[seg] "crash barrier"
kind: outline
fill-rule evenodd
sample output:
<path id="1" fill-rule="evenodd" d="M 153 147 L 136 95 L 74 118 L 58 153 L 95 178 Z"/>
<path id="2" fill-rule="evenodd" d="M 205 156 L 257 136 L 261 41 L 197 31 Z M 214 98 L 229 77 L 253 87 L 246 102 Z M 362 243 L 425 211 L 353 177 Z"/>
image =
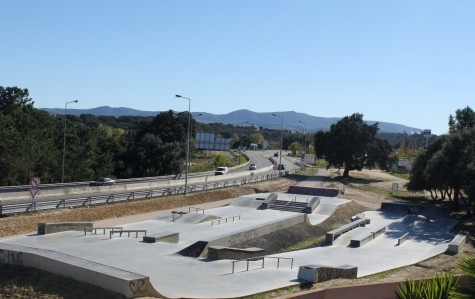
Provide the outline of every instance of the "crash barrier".
<path id="1" fill-rule="evenodd" d="M 136 191 L 124 192 L 117 192 L 108 194 L 96 195 L 91 195 L 81 196 L 80 194 L 70 195 L 72 197 L 65 199 L 59 199 L 49 198 L 39 199 L 32 202 L 30 198 L 19 199 L 25 202 L 20 203 L 16 199 L 14 203 L 8 203 L 9 200 L 0 202 L 0 215 L 9 215 L 18 213 L 33 212 L 41 210 L 73 208 L 86 207 L 99 204 L 104 204 L 142 199 L 147 199 L 157 197 L 175 195 L 180 195 L 185 193 L 185 187 L 169 187 L 165 188 L 160 188 Z M 269 180 L 278 178 L 279 174 L 265 174 L 261 175 L 254 175 L 251 180 L 232 180 L 206 183 L 202 184 L 188 185 L 186 193 L 196 192 L 224 188 L 232 186 L 237 186 L 255 182 Z M 299 168 L 292 170 L 296 172 Z"/>
<path id="2" fill-rule="evenodd" d="M 447 249 L 446 252 L 450 254 L 458 254 L 459 251 L 461 246 L 466 242 L 466 234 L 464 233 L 459 233 L 449 244 Z"/>
<path id="3" fill-rule="evenodd" d="M 327 197 L 337 197 L 341 190 L 336 188 L 329 188 L 315 187 L 293 186 L 289 186 L 287 193 L 297 194 L 304 195 L 320 196 Z"/>
<path id="4" fill-rule="evenodd" d="M 229 259 L 237 260 L 254 258 L 264 255 L 264 249 L 254 247 L 248 248 L 238 248 L 219 246 L 208 246 L 208 258 L 216 260 Z"/>
<path id="5" fill-rule="evenodd" d="M 281 257 L 261 256 L 260 257 L 256 257 L 232 261 L 232 272 L 230 273 L 234 274 L 235 270 L 235 264 L 238 263 L 246 262 L 246 270 L 244 271 L 249 271 L 250 262 L 262 261 L 260 268 L 264 268 L 265 266 L 265 259 L 277 259 L 277 268 L 281 267 L 280 266 L 280 261 L 283 260 L 290 260 L 290 269 L 294 268 L 293 267 L 293 264 L 294 258 Z"/>
<path id="6" fill-rule="evenodd" d="M 356 237 L 350 241 L 350 247 L 360 247 L 365 244 L 371 241 L 377 237 L 378 236 L 384 233 L 386 229 L 387 228 L 383 227 L 375 231 L 371 231 Z"/>
<path id="7" fill-rule="evenodd" d="M 409 233 L 406 233 L 397 239 L 398 241 L 397 245 L 399 246 L 403 244 L 403 243 L 409 239 Z"/>
<path id="8" fill-rule="evenodd" d="M 357 279 L 357 267 L 349 265 L 344 265 L 337 267 L 333 267 L 317 265 L 305 265 L 305 266 L 299 266 L 298 279 L 308 281 L 314 283 L 321 282 L 329 280 L 342 278 L 347 279 Z"/>
<path id="9" fill-rule="evenodd" d="M 112 230 L 109 232 L 110 236 L 110 240 L 114 234 L 119 234 L 119 237 L 121 237 L 123 233 L 127 233 L 127 234 L 129 238 L 131 233 L 136 233 L 136 238 L 138 238 L 138 234 L 141 233 L 143 233 L 145 236 L 147 232 L 147 230 L 141 229 L 137 229 L 135 230 Z"/>
<path id="10" fill-rule="evenodd" d="M 60 232 L 73 230 L 74 231 L 82 231 L 86 228 L 92 228 L 94 223 L 90 222 L 50 222 L 48 223 L 38 223 L 37 226 L 37 231 L 38 235 L 43 235 Z"/>
<path id="11" fill-rule="evenodd" d="M 143 236 L 143 242 L 148 243 L 164 242 L 165 243 L 178 243 L 179 241 L 179 233 L 177 232 L 165 231 L 157 233 Z"/>
<path id="12" fill-rule="evenodd" d="M 332 245 L 335 239 L 344 233 L 345 233 L 355 228 L 360 227 L 364 227 L 366 224 L 366 219 L 359 219 L 352 222 L 326 233 L 326 243 L 330 245 Z"/>
<path id="13" fill-rule="evenodd" d="M 103 230 L 103 234 L 105 235 L 106 230 L 121 230 L 124 228 L 120 227 L 93 227 L 91 228 L 84 228 L 84 234 L 86 237 L 88 231 L 89 232 L 94 232 L 94 234 L 97 234 L 97 230 Z"/>

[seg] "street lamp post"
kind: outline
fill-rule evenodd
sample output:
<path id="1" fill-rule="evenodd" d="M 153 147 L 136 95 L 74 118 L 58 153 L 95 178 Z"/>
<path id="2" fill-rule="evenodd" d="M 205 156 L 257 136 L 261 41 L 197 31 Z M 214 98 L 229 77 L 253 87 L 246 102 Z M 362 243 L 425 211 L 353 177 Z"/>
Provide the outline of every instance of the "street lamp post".
<path id="1" fill-rule="evenodd" d="M 184 193 L 185 195 L 187 194 L 188 186 L 188 181 L 189 165 L 190 137 L 191 110 L 190 111 L 191 103 L 191 99 L 189 98 L 178 95 L 176 95 L 176 98 L 180 98 L 187 99 L 188 101 L 188 117 L 187 136 L 186 155 L 185 177 L 185 189 Z"/>
<path id="2" fill-rule="evenodd" d="M 283 122 L 283 116 L 275 115 L 277 114 L 272 114 L 272 115 L 280 118 L 281 120 L 281 126 L 280 131 L 281 129 L 280 144 L 279 159 L 279 163 L 278 167 L 279 171 L 279 177 L 280 177 L 282 161 L 282 140 Z"/>
<path id="3" fill-rule="evenodd" d="M 300 121 L 297 122 L 302 123 L 303 123 L 305 127 L 304 132 L 304 152 L 306 155 L 306 139 L 307 123 L 303 121 L 298 120 Z"/>
<path id="4" fill-rule="evenodd" d="M 61 183 L 64 183 L 65 162 L 66 144 L 66 139 L 67 121 L 67 105 L 71 103 L 78 103 L 78 100 L 74 100 L 74 101 L 67 102 L 65 103 L 64 116 L 64 129 L 63 148 L 62 167 L 62 172 Z"/>

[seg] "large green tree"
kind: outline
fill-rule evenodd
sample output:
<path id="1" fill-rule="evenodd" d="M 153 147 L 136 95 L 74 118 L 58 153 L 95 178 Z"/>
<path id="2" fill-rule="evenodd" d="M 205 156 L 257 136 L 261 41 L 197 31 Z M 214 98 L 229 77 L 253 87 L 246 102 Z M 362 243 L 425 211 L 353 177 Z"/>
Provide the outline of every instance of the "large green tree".
<path id="1" fill-rule="evenodd" d="M 33 102 L 29 97 L 29 93 L 27 89 L 21 89 L 17 87 L 4 87 L 0 86 L 0 138 L 1 142 L 0 149 L 0 184 L 4 185 L 21 184 L 28 184 L 32 176 L 40 176 L 44 182 L 51 182 L 55 180 L 57 165 L 57 160 L 59 153 L 54 143 L 54 136 L 56 132 L 56 127 L 53 118 L 43 111 L 40 111 L 33 108 Z"/>
<path id="2" fill-rule="evenodd" d="M 453 209 L 457 211 L 459 202 L 463 200 L 468 204 L 475 200 L 475 112 L 469 107 L 457 110 L 455 117 L 451 115 L 449 119 L 449 133 L 441 136 L 434 140 L 428 148 L 417 157 L 410 174 L 410 179 L 407 185 L 408 190 L 413 191 L 421 191 L 426 190 L 431 192 L 433 199 L 435 194 L 439 191 L 443 199 L 447 196 L 452 204 Z"/>
<path id="3" fill-rule="evenodd" d="M 314 137 L 315 152 L 317 157 L 325 159 L 328 163 L 328 167 L 344 168 L 343 177 L 348 177 L 351 170 L 361 170 L 365 167 L 369 168 L 373 168 L 377 166 L 384 170 L 388 169 L 390 159 L 391 147 L 387 141 L 380 139 L 376 136 L 379 129 L 378 123 L 370 125 L 364 122 L 362 114 L 357 113 L 343 118 L 335 124 L 331 125 L 330 130 L 326 132 L 322 131 L 317 132 Z"/>
<path id="4" fill-rule="evenodd" d="M 134 166 L 132 174 L 135 176 L 149 176 L 175 174 L 180 172 L 185 164 L 187 135 L 188 129 L 188 112 L 176 113 L 171 110 L 159 113 L 152 121 L 143 123 L 135 135 L 133 149 L 134 153 L 132 162 Z M 190 143 L 190 151 L 193 150 Z M 191 118 L 192 124 L 195 121 Z"/>

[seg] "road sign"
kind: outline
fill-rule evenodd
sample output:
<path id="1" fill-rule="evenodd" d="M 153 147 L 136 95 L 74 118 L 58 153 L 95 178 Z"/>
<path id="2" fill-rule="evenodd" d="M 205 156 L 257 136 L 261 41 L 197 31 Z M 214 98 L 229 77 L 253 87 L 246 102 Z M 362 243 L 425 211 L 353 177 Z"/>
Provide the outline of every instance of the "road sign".
<path id="1" fill-rule="evenodd" d="M 423 135 L 427 137 L 430 136 L 431 136 L 431 130 L 429 129 L 424 129 L 423 131 Z"/>
<path id="2" fill-rule="evenodd" d="M 39 191 L 40 182 L 40 178 L 36 177 L 31 178 L 30 191 L 33 199 Z"/>

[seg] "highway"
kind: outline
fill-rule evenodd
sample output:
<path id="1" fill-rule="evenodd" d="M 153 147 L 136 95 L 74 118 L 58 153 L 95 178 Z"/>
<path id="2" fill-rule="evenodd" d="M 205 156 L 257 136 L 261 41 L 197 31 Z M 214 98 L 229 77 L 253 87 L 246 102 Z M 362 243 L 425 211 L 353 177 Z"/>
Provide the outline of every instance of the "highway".
<path id="1" fill-rule="evenodd" d="M 117 180 L 117 184 L 113 186 L 90 187 L 88 182 L 41 185 L 40 191 L 33 201 L 28 186 L 0 187 L 0 215 L 4 215 L 39 210 L 61 208 L 71 208 L 103 203 L 109 203 L 176 194 L 182 194 L 184 190 L 185 180 L 184 176 L 173 175 L 171 176 Z M 234 168 L 227 174 L 222 176 L 215 176 L 214 172 L 194 173 L 188 176 L 188 192 L 201 191 L 243 184 L 279 177 L 279 172 L 273 169 L 273 159 L 280 160 L 271 156 L 275 152 L 263 151 L 246 151 L 249 162 Z M 282 155 L 282 162 L 286 167 L 282 174 L 295 172 L 300 166 L 294 162 L 299 160 Z M 253 163 L 257 164 L 257 170 L 248 171 L 248 163 Z"/>

